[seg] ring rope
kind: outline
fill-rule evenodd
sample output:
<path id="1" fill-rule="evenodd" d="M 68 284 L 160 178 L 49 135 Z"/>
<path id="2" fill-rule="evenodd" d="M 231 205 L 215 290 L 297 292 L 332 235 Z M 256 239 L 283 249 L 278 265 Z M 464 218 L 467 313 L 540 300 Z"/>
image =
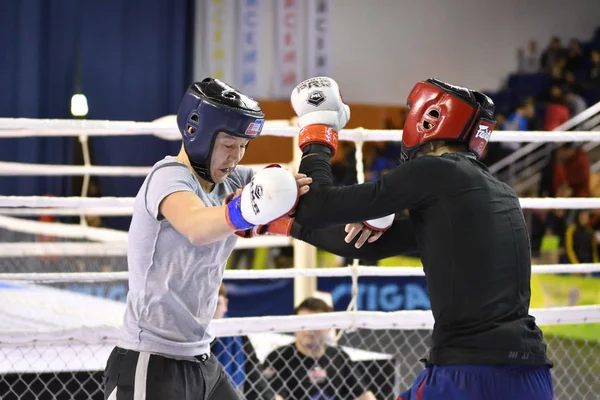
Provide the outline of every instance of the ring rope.
<path id="1" fill-rule="evenodd" d="M 167 140 L 182 140 L 177 128 L 172 124 L 145 122 L 123 121 L 88 120 L 33 119 L 20 118 L 0 118 L 0 138 L 31 137 L 41 137 L 54 136 L 58 137 L 77 136 L 119 136 L 142 135 L 155 135 Z M 584 131 L 495 131 L 490 140 L 492 142 L 575 142 L 600 141 L 600 132 Z M 358 128 L 340 130 L 340 140 L 385 141 L 401 141 L 402 130 L 371 129 Z M 267 122 L 260 135 L 293 137 L 298 135 L 298 127 L 270 126 Z"/>
<path id="2" fill-rule="evenodd" d="M 311 330 L 346 329 L 353 327 L 374 330 L 416 330 L 423 329 L 432 330 L 434 321 L 430 310 L 403 310 L 390 312 L 366 311 L 339 312 L 305 315 L 228 318 L 211 321 L 211 327 L 215 335 L 219 337 L 266 333 L 284 333 Z M 76 344 L 114 344 L 119 340 L 122 311 L 105 316 L 106 323 L 93 326 L 53 328 L 33 332 L 3 327 L 0 331 L 0 345 L 7 346 L 30 345 L 32 341 L 39 345 L 46 343 L 57 344 L 65 343 Z M 600 305 L 592 306 L 580 306 L 530 309 L 530 314 L 535 317 L 538 326 L 600 323 Z"/>
<path id="3" fill-rule="evenodd" d="M 404 277 L 425 276 L 421 267 L 405 267 L 401 266 L 395 267 L 356 266 L 352 267 L 316 268 L 299 268 L 252 270 L 225 270 L 224 279 L 234 280 L 243 279 L 289 279 L 297 277 L 319 277 L 323 278 L 338 277 Z M 127 271 L 119 272 L 83 272 L 61 273 L 0 273 L 0 281 L 16 281 L 42 283 L 71 282 L 101 282 L 125 280 L 129 277 Z M 570 265 L 560 264 L 538 265 L 532 266 L 532 274 L 555 274 L 559 273 L 572 274 L 600 272 L 600 263 L 595 264 L 578 264 Z M 118 254 L 123 248 L 115 248 L 113 255 L 126 255 L 126 248 L 124 254 Z M 92 256 L 90 252 L 87 256 Z"/>
<path id="4" fill-rule="evenodd" d="M 93 198 L 71 197 L 28 196 L 0 196 L 0 207 L 27 207 L 40 208 L 49 207 L 72 208 L 120 207 L 133 207 L 134 197 L 103 197 Z M 600 208 L 600 198 L 519 198 L 521 207 L 525 209 L 587 209 Z"/>

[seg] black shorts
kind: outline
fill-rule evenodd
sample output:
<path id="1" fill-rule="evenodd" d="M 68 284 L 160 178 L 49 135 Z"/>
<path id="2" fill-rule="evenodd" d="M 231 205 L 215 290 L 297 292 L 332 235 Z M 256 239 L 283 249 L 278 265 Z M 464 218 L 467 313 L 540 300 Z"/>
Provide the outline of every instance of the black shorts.
<path id="1" fill-rule="evenodd" d="M 208 357 L 199 357 L 200 362 L 177 360 L 145 352 L 139 352 L 115 347 L 109 357 L 103 379 L 105 400 L 155 400 L 179 399 L 216 400 L 238 400 L 242 398 L 234 388 L 221 366 L 214 356 Z"/>

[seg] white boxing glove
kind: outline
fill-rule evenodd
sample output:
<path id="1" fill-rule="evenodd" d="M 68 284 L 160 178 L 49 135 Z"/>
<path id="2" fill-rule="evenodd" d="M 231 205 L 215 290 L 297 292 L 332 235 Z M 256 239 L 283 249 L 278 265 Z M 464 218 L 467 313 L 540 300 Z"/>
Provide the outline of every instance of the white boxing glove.
<path id="1" fill-rule="evenodd" d="M 379 218 L 365 221 L 364 220 L 363 225 L 375 232 L 385 232 L 391 227 L 393 223 L 395 218 L 395 213 L 390 215 Z"/>
<path id="2" fill-rule="evenodd" d="M 237 231 L 250 229 L 257 225 L 264 225 L 289 213 L 294 209 L 299 198 L 299 188 L 292 173 L 282 168 L 266 168 L 256 173 L 249 184 L 244 187 L 240 196 L 228 202 L 226 207 L 226 218 L 229 225 Z"/>
<path id="3" fill-rule="evenodd" d="M 324 145 L 330 148 L 334 155 L 337 149 L 338 132 L 345 127 L 350 118 L 350 107 L 343 102 L 338 85 L 333 79 L 326 77 L 315 77 L 304 81 L 295 87 L 291 95 L 291 104 L 298 117 L 298 123 L 300 130 L 299 145 L 302 150 L 309 144 L 316 143 Z"/>

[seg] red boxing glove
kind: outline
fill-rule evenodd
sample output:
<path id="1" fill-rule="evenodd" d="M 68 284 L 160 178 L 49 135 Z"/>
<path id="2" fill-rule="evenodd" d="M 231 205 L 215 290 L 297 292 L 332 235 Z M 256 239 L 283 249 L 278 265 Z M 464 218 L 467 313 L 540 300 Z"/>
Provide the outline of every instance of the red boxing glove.
<path id="1" fill-rule="evenodd" d="M 286 215 L 265 225 L 260 225 L 251 229 L 243 231 L 236 231 L 235 234 L 243 238 L 251 238 L 266 235 L 290 236 L 291 230 L 294 220 L 294 218 Z"/>
<path id="2" fill-rule="evenodd" d="M 330 148 L 332 152 L 332 158 L 335 154 L 338 146 L 338 132 L 326 125 L 314 124 L 316 125 L 309 125 L 301 129 L 299 133 L 299 146 L 302 151 L 310 144 L 321 144 Z"/>

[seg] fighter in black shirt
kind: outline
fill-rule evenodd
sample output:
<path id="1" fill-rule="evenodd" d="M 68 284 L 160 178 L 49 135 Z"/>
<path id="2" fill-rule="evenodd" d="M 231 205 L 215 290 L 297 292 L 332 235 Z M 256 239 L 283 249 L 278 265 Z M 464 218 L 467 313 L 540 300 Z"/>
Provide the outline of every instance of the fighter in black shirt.
<path id="1" fill-rule="evenodd" d="M 531 264 L 529 238 L 518 197 L 510 187 L 494 178 L 479 160 L 495 125 L 493 102 L 484 94 L 431 79 L 417 84 L 408 97 L 409 110 L 402 137 L 402 163 L 376 182 L 344 187 L 333 187 L 330 160 L 337 147 L 337 133 L 349 120 L 349 108 L 342 102 L 337 84 L 329 78 L 314 78 L 300 84 L 292 94 L 292 104 L 299 117 L 300 134 L 299 141 L 304 156 L 299 169 L 313 179 L 310 191 L 300 199 L 294 219 L 279 221 L 293 236 L 339 255 L 367 259 L 380 259 L 417 249 L 423 264 L 435 323 L 425 371 L 419 376 L 412 389 L 402 394 L 401 399 L 406 400 L 420 393 L 422 399 L 551 399 L 552 395 L 551 363 L 548 359 L 542 333 L 529 313 Z M 408 209 L 411 218 L 396 220 L 378 241 L 358 249 L 343 242 L 344 232 L 343 224 L 376 219 Z"/>

